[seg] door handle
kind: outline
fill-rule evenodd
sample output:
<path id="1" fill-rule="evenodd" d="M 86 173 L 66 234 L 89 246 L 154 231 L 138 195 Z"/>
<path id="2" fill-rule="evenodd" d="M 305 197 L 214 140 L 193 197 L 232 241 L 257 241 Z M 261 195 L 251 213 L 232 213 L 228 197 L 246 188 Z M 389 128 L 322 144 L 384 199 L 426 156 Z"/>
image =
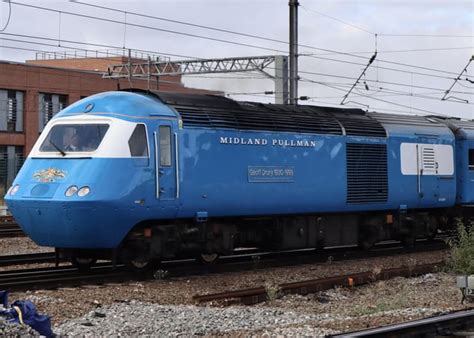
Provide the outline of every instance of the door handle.
<path id="1" fill-rule="evenodd" d="M 164 193 L 165 191 L 165 189 L 164 188 L 160 188 L 159 190 L 160 194 Z"/>
<path id="2" fill-rule="evenodd" d="M 164 173 L 164 170 L 163 169 L 159 169 L 158 172 L 161 177 Z"/>

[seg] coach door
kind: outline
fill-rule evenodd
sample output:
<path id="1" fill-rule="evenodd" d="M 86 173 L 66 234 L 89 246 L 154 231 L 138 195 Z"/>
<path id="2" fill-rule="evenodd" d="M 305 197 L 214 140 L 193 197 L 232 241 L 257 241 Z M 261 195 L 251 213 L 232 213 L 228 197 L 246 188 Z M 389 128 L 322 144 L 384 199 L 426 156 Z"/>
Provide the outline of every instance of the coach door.
<path id="1" fill-rule="evenodd" d="M 173 131 L 173 126 L 171 122 L 162 122 L 154 133 L 155 153 L 156 183 L 156 197 L 162 200 L 171 200 L 179 197 L 178 194 L 178 165 L 177 160 L 178 158 L 176 149 L 177 141 L 177 135 Z"/>

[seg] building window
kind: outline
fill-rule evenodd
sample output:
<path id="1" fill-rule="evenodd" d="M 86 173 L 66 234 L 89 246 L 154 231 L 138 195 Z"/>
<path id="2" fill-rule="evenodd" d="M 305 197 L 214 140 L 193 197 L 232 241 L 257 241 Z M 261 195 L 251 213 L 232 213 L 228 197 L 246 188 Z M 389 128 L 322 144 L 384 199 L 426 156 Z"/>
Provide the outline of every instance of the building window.
<path id="1" fill-rule="evenodd" d="M 23 92 L 19 91 L 11 90 L 0 90 L 0 131 L 17 132 L 23 132 Z"/>
<path id="2" fill-rule="evenodd" d="M 39 93 L 39 130 L 41 133 L 47 123 L 52 119 L 54 115 L 63 109 L 68 106 L 68 99 L 67 95 L 62 95 L 46 93 Z"/>
<path id="3" fill-rule="evenodd" d="M 24 162 L 24 158 L 23 147 L 19 146 L 0 146 L 0 196 L 3 197 L 10 186 L 11 186 L 16 175 L 19 171 Z"/>

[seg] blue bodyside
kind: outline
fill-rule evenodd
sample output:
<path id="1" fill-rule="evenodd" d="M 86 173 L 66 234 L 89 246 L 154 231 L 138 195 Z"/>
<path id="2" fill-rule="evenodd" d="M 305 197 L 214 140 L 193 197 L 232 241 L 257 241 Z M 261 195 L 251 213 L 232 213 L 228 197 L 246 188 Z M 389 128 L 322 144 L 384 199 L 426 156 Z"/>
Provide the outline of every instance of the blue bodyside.
<path id="1" fill-rule="evenodd" d="M 400 202 L 400 206 L 407 206 L 408 209 L 423 208 L 450 207 L 454 205 L 456 200 L 456 172 L 451 176 L 429 175 L 431 176 L 421 176 L 421 196 L 418 192 L 418 184 L 416 175 L 402 175 L 401 171 L 400 150 L 401 143 L 443 144 L 452 146 L 455 153 L 455 138 L 451 131 L 447 128 L 420 126 L 404 126 L 401 121 L 399 125 L 384 125 L 389 135 L 387 153 L 388 151 L 390 172 L 389 177 L 389 190 L 392 198 Z"/>
<path id="2" fill-rule="evenodd" d="M 123 92 L 108 92 L 89 97 L 70 106 L 58 114 L 56 118 L 84 113 L 93 105 L 89 114 L 103 114 L 147 124 L 151 157 L 145 164 L 133 159 L 83 158 L 28 159 L 14 181 L 21 186 L 16 195 L 6 197 L 7 205 L 22 228 L 38 244 L 47 246 L 81 248 L 116 248 L 126 235 L 137 223 L 152 219 L 194 218 L 199 214 L 206 214 L 210 217 L 365 211 L 447 207 L 454 205 L 456 196 L 456 177 L 425 176 L 422 183 L 423 195 L 419 196 L 416 175 L 401 175 L 400 146 L 402 142 L 445 144 L 454 145 L 454 135 L 446 128 L 436 128 L 395 125 L 384 125 L 388 133 L 388 138 L 300 134 L 284 132 L 242 131 L 228 129 L 196 128 L 179 129 L 175 111 L 152 96 Z M 388 201 L 381 203 L 347 204 L 346 144 L 350 143 L 387 144 L 388 182 Z M 179 152 L 178 164 L 179 170 L 176 178 L 176 149 L 173 150 L 172 166 L 155 169 L 154 134 L 160 125 L 169 125 L 176 134 Z M 51 167 L 67 172 L 65 178 L 43 184 L 33 177 L 34 173 Z M 270 144 L 259 145 L 226 144 L 221 142 L 221 138 L 267 139 Z M 86 197 L 65 197 L 64 192 L 72 184 L 79 187 L 88 185 L 92 192 Z M 265 168 L 289 171 L 281 177 L 252 176 L 250 172 L 265 172 Z M 272 146 L 273 139 L 283 142 L 314 142 L 314 147 Z M 156 199 L 157 175 L 161 197 Z"/>
<path id="3" fill-rule="evenodd" d="M 436 176 L 425 176 L 423 186 L 425 193 L 421 199 L 418 194 L 416 176 L 401 175 L 400 160 L 400 143 L 405 142 L 420 142 L 419 138 L 411 134 L 393 136 L 387 140 L 362 137 L 352 137 L 321 135 L 301 135 L 286 133 L 247 132 L 203 130 L 196 127 L 183 130 L 180 150 L 182 154 L 181 186 L 182 204 L 179 211 L 179 217 L 194 217 L 197 210 L 207 211 L 210 217 L 215 216 L 305 213 L 362 211 L 371 210 L 396 210 L 403 206 L 410 208 L 422 208 L 445 207 L 454 205 L 456 189 L 454 176 L 449 179 L 441 179 Z M 389 197 L 387 203 L 347 204 L 346 142 L 355 143 L 387 143 L 389 190 Z M 294 182 L 249 183 L 248 175 L 248 166 L 294 166 Z M 254 145 L 219 144 L 220 137 L 255 138 L 294 140 L 303 139 L 316 141 L 317 146 L 313 148 L 269 147 Z M 454 139 L 452 135 L 446 134 L 434 139 L 433 143 L 453 144 Z"/>

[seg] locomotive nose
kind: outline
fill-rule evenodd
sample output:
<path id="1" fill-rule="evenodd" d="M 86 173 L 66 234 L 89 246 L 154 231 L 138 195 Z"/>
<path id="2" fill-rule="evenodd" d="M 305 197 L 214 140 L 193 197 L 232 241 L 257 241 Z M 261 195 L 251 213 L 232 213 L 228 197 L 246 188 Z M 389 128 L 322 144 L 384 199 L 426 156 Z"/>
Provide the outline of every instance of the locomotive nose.
<path id="1" fill-rule="evenodd" d="M 114 248 L 126 234 L 126 228 L 115 226 L 119 221 L 127 224 L 128 219 L 126 210 L 121 209 L 108 202 L 92 199 L 67 203 L 63 201 L 43 199 L 22 199 L 21 201 L 9 199 L 7 205 L 24 232 L 37 244 L 43 246 L 70 248 Z"/>

